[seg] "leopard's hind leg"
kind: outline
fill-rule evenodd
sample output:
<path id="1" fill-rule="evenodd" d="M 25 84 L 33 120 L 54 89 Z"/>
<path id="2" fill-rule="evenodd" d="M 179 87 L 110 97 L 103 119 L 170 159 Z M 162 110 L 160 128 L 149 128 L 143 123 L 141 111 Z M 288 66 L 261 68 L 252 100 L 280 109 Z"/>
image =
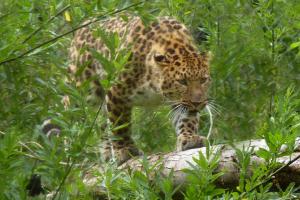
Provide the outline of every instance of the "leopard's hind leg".
<path id="1" fill-rule="evenodd" d="M 136 148 L 132 139 L 130 136 L 130 130 L 131 124 L 130 122 L 131 118 L 132 106 L 130 100 L 126 95 L 126 86 L 119 83 L 114 85 L 113 85 L 107 93 L 105 98 L 106 104 L 107 113 L 110 126 L 110 130 L 111 134 L 110 138 L 111 144 L 111 151 L 112 155 L 116 160 L 118 164 L 121 164 L 129 159 L 133 156 L 140 155 L 140 151 Z"/>

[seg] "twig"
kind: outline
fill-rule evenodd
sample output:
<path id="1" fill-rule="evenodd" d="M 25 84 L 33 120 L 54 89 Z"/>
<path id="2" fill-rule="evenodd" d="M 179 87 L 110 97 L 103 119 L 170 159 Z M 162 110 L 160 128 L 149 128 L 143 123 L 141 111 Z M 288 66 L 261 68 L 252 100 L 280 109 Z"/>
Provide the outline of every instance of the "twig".
<path id="1" fill-rule="evenodd" d="M 4 19 L 5 17 L 9 17 L 9 16 L 14 14 L 14 16 L 17 14 L 24 14 L 35 13 L 32 11 L 21 11 L 17 12 L 9 12 L 0 16 L 0 21 Z"/>
<path id="2" fill-rule="evenodd" d="M 67 166 L 68 167 L 66 172 L 65 175 L 61 181 L 52 198 L 52 200 L 54 200 L 58 194 L 66 180 L 70 173 L 74 165 L 75 165 L 76 157 L 75 158 L 71 163 L 69 166 L 69 164 L 71 157 L 68 157 Z M 90 128 L 87 132 L 88 135 L 90 135 L 92 131 L 94 126 L 95 126 L 96 122 L 102 108 L 103 104 L 102 102 L 98 109 L 96 115 Z M 84 144 L 81 145 L 82 149 L 81 150 L 83 149 L 86 143 L 85 144 L 86 139 L 84 140 Z M 85 135 L 86 136 L 85 138 L 89 138 Z"/>
<path id="3" fill-rule="evenodd" d="M 21 43 L 21 44 L 25 44 L 28 41 L 35 35 L 43 29 L 45 25 L 51 22 L 52 21 L 58 16 L 65 11 L 70 8 L 70 5 L 65 6 L 62 10 L 61 10 L 53 16 L 45 23 L 43 24 L 37 29 L 27 36 Z M 8 57 L 17 51 L 17 49 L 12 50 L 9 54 Z"/>
<path id="4" fill-rule="evenodd" d="M 36 34 L 40 31 L 41 31 L 44 26 L 52 21 L 61 14 L 65 11 L 70 8 L 70 5 L 68 5 L 66 6 L 56 14 L 50 18 L 47 22 L 42 25 L 37 29 L 34 31 L 23 40 L 22 44 L 24 44 L 28 41 Z"/>
<path id="5" fill-rule="evenodd" d="M 4 14 L 0 16 L 0 20 L 1 20 L 6 17 L 12 14 L 13 13 L 8 13 Z"/>
<path id="6" fill-rule="evenodd" d="M 65 175 L 60 183 L 59 187 L 58 187 L 53 196 L 52 199 L 53 200 L 55 199 L 62 187 L 64 183 L 71 171 L 73 167 L 74 163 L 73 161 L 71 164 L 71 165 L 68 166 L 67 171 Z M 70 161 L 70 156 L 69 159 L 67 163 L 71 162 Z"/>
<path id="7" fill-rule="evenodd" d="M 99 21 L 103 19 L 103 17 L 116 14 L 124 11 L 130 8 L 135 7 L 147 1 L 145 0 L 134 4 L 132 4 L 124 8 L 114 11 L 109 12 L 100 16 L 95 19 L 88 22 L 75 28 L 47 41 L 40 44 L 26 51 L 18 56 L 1 61 L 0 60 L 0 65 L 2 65 L 16 60 L 20 59 L 34 51 L 39 48 L 50 43 L 54 42 L 59 39 L 65 36 L 91 24 Z"/>
<path id="8" fill-rule="evenodd" d="M 271 179 L 285 168 L 289 166 L 299 159 L 300 157 L 300 155 L 297 156 L 293 159 L 291 160 L 287 163 L 276 170 L 272 173 L 263 181 L 258 184 L 248 191 L 247 192 L 247 193 L 251 192 L 258 188 L 260 186 L 265 184 L 271 180 Z M 242 196 L 246 195 L 246 192 L 244 192 L 243 192 L 240 197 L 244 197 Z"/>

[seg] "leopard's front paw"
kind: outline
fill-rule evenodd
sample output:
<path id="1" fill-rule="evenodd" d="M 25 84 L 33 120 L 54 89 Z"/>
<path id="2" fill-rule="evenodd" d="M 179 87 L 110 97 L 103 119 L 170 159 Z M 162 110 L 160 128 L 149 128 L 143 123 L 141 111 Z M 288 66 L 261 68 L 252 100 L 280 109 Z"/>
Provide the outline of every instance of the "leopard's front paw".
<path id="1" fill-rule="evenodd" d="M 122 164 L 131 158 L 135 156 L 137 156 L 142 155 L 142 151 L 141 153 L 136 147 L 132 146 L 127 146 L 122 148 L 116 149 L 114 151 L 114 155 L 116 159 L 117 164 L 120 165 Z"/>
<path id="2" fill-rule="evenodd" d="M 186 135 L 188 134 L 180 134 L 177 138 L 176 150 L 178 151 L 182 151 L 195 148 L 200 148 L 206 145 L 205 144 L 206 137 L 194 134 L 190 135 L 192 134 Z"/>

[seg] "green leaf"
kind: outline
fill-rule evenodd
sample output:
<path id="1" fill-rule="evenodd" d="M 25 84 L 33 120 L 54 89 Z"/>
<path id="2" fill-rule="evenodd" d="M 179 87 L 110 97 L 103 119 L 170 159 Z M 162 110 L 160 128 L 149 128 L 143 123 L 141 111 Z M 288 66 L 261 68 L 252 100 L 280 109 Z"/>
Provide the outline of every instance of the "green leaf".
<path id="1" fill-rule="evenodd" d="M 259 148 L 259 150 L 255 152 L 257 156 L 258 156 L 266 160 L 267 162 L 272 156 L 272 155 L 268 150 L 261 148 Z"/>
<path id="2" fill-rule="evenodd" d="M 300 42 L 295 42 L 291 44 L 290 47 L 291 50 L 299 47 L 300 46 Z"/>

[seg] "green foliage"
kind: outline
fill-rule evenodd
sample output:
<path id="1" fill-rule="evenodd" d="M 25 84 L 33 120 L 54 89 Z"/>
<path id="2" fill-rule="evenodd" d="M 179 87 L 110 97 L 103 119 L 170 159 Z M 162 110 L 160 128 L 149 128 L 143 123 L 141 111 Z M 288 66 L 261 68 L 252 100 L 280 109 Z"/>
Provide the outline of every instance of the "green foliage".
<path id="1" fill-rule="evenodd" d="M 111 165 L 106 165 L 105 169 L 103 174 L 100 174 L 98 182 L 103 188 L 106 192 L 108 199 L 146 199 L 144 200 L 153 199 L 172 199 L 172 195 L 175 193 L 178 188 L 174 188 L 171 180 L 173 173 L 171 172 L 168 177 L 161 176 L 161 169 L 162 164 L 159 160 L 155 165 L 151 166 L 147 163 L 146 156 L 141 164 L 143 167 L 143 171 L 123 171 L 117 170 L 115 166 Z"/>
<path id="2" fill-rule="evenodd" d="M 238 163 L 241 173 L 239 184 L 235 192 L 216 189 L 213 181 L 222 174 L 214 174 L 220 156 L 211 156 L 211 149 L 207 149 L 207 155 L 200 154 L 191 170 L 186 171 L 190 182 L 183 196 L 187 199 L 210 199 L 214 198 L 229 199 L 272 199 L 276 198 L 289 199 L 294 195 L 296 190 L 292 184 L 287 189 L 276 192 L 270 192 L 271 183 L 261 184 L 266 179 L 277 169 L 276 159 L 280 156 L 292 152 L 295 137 L 299 135 L 300 119 L 299 115 L 300 45 L 299 19 L 300 5 L 296 0 L 219 1 L 215 0 L 172 0 L 168 1 L 154 0 L 129 9 L 142 17 L 145 24 L 159 15 L 171 15 L 185 23 L 191 30 L 199 44 L 199 50 L 212 50 L 213 56 L 211 71 L 213 82 L 210 95 L 220 107 L 220 115 L 214 117 L 213 139 L 217 142 L 232 142 L 248 138 L 261 137 L 266 139 L 269 149 L 260 149 L 256 154 L 269 162 L 264 166 L 257 165 L 251 177 L 245 172 L 250 165 L 250 153 L 237 149 Z M 101 162 L 101 155 L 98 148 L 103 134 L 100 127 L 106 121 L 105 117 L 98 113 L 98 107 L 91 107 L 86 101 L 89 80 L 79 87 L 64 82 L 67 76 L 66 67 L 68 63 L 67 49 L 73 34 L 62 35 L 78 26 L 85 20 L 92 17 L 98 17 L 109 12 L 139 2 L 134 0 L 77 1 L 57 0 L 2 0 L 0 6 L 0 98 L 0 199 L 26 199 L 26 187 L 29 178 L 33 173 L 41 175 L 43 185 L 47 193 L 57 191 L 56 199 L 93 199 L 91 195 L 82 182 L 82 173 L 94 164 Z M 172 173 L 167 177 L 162 176 L 159 169 L 161 163 L 150 167 L 144 159 L 142 164 L 145 170 L 141 172 L 127 172 L 118 170 L 112 165 L 106 165 L 104 174 L 98 174 L 99 182 L 106 190 L 105 196 L 110 199 L 171 199 L 178 189 L 172 186 Z M 163 106 L 155 110 L 139 108 L 134 109 L 132 126 L 135 140 L 140 148 L 149 153 L 173 150 L 176 138 L 173 130 L 168 121 L 168 108 Z M 105 67 L 109 77 L 101 82 L 107 89 L 123 68 L 130 54 L 126 51 L 118 50 L 123 40 L 115 35 L 108 35 L 99 30 L 92 33 L 103 38 L 113 55 L 108 59 L 93 51 L 94 55 Z M 41 133 L 39 124 L 45 119 L 50 117 L 63 128 L 61 136 L 50 140 Z M 60 100 L 65 94 L 69 95 L 71 104 L 66 110 Z M 201 133 L 206 133 L 208 120 L 206 116 L 202 116 Z M 286 145 L 286 152 L 280 153 L 281 145 Z M 207 41 L 199 41 L 207 34 Z M 42 200 L 46 194 L 36 198 Z"/>
<path id="3" fill-rule="evenodd" d="M 295 110 L 300 106 L 300 102 L 297 97 L 298 95 L 295 91 L 294 87 L 289 87 L 284 94 L 275 97 L 274 108 L 271 114 L 269 119 L 263 126 L 259 133 L 266 141 L 269 148 L 269 150 L 262 149 L 257 153 L 266 160 L 275 159 L 282 154 L 285 154 L 293 152 L 296 137 L 300 135 L 300 118 L 299 113 Z M 283 147 L 284 144 L 286 148 L 284 152 L 280 151 Z"/>
<path id="4" fill-rule="evenodd" d="M 211 153 L 209 148 L 207 148 L 206 157 L 199 151 L 199 158 L 193 158 L 193 160 L 196 164 L 196 165 L 189 163 L 192 169 L 190 170 L 184 170 L 187 174 L 188 185 L 186 190 L 185 199 L 190 200 L 203 199 L 205 196 L 205 199 L 213 199 L 219 196 L 224 193 L 224 189 L 219 189 L 214 185 L 214 181 L 224 174 L 223 172 L 215 173 L 214 172 L 217 168 L 219 163 L 220 153 L 216 153 L 210 156 Z"/>

